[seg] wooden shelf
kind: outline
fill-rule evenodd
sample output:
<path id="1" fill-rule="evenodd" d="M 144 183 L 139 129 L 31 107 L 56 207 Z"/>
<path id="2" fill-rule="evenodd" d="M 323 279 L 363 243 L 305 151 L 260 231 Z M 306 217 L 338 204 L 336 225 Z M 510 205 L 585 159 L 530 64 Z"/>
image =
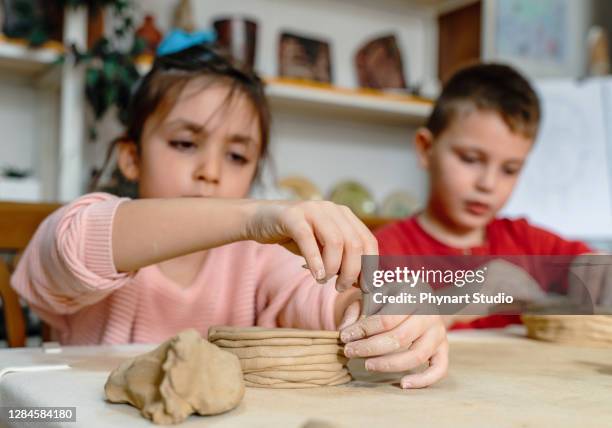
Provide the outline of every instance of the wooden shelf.
<path id="1" fill-rule="evenodd" d="M 365 89 L 354 89 L 337 87 L 332 85 L 295 79 L 277 78 L 266 78 L 266 92 L 273 108 L 298 110 L 302 113 L 321 115 L 327 117 L 339 117 L 357 120 L 402 125 L 406 124 L 419 125 L 424 123 L 431 111 L 433 104 L 431 100 L 407 95 L 391 94 L 385 92 Z M 144 75 L 151 67 L 152 59 L 151 55 L 143 55 L 136 60 L 138 71 Z"/>
<path id="2" fill-rule="evenodd" d="M 58 59 L 62 52 L 61 44 L 52 42 L 47 43 L 39 48 L 29 48 L 25 42 L 20 40 L 10 39 L 0 35 L 0 75 L 6 72 L 13 73 L 18 73 L 22 76 L 33 77 L 41 76 L 51 69 Z"/>
<path id="3" fill-rule="evenodd" d="M 296 108 L 312 113 L 328 116 L 332 115 L 359 120 L 368 120 L 378 122 L 400 124 L 423 124 L 432 110 L 432 101 L 406 95 L 390 94 L 372 90 L 340 88 L 332 86 L 286 79 L 268 79 L 267 93 L 272 105 L 279 108 Z"/>

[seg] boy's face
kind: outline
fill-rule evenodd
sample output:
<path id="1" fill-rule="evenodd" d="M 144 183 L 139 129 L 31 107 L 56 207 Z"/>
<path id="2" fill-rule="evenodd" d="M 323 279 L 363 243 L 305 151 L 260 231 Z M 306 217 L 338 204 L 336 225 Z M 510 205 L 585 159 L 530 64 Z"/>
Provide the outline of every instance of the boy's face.
<path id="1" fill-rule="evenodd" d="M 451 123 L 435 140 L 427 130 L 422 130 L 417 133 L 417 146 L 423 166 L 429 171 L 430 185 L 429 208 L 452 229 L 459 231 L 467 231 L 484 227 L 504 205 L 510 196 L 533 142 L 530 138 L 511 131 L 498 113 L 475 109 L 458 115 Z"/>

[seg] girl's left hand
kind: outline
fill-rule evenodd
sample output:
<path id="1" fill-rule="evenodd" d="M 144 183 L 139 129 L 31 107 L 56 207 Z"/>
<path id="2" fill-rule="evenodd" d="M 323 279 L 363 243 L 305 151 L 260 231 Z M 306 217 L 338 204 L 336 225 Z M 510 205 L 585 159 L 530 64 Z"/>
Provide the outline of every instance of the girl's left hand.
<path id="1" fill-rule="evenodd" d="M 402 377 L 400 383 L 402 388 L 422 388 L 433 384 L 446 376 L 449 362 L 448 356 L 449 350 L 446 331 L 442 318 L 437 315 L 374 315 L 358 320 L 361 302 L 356 300 L 346 310 L 339 328 L 341 340 L 345 343 L 345 355 L 349 358 L 355 357 L 366 358 L 365 364 L 368 371 L 389 372 L 400 372 L 415 368 L 428 362 L 430 366 L 420 373 L 409 374 Z"/>

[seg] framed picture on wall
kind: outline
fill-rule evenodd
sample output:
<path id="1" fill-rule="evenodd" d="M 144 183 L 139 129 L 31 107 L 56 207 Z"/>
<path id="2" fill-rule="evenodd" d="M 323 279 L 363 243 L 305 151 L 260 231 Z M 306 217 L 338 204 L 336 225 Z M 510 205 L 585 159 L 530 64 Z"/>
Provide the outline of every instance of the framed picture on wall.
<path id="1" fill-rule="evenodd" d="M 485 14 L 484 54 L 483 58 L 488 61 L 503 61 L 508 62 L 530 75 L 542 77 L 549 76 L 566 76 L 575 74 L 576 68 L 582 68 L 581 60 L 578 54 L 579 46 L 571 42 L 576 36 L 576 32 L 583 32 L 579 28 L 581 24 L 575 18 L 585 6 L 585 2 L 572 2 L 568 0 L 539 0 L 535 2 L 528 0 L 493 0 L 485 4 Z"/>
<path id="2" fill-rule="evenodd" d="M 255 64 L 255 59 L 257 40 L 257 23 L 253 20 L 240 17 L 222 17 L 214 20 L 213 25 L 218 37 L 217 43 L 229 52 L 234 60 L 248 68 L 253 69 Z"/>
<path id="3" fill-rule="evenodd" d="M 359 85 L 359 87 L 377 89 L 406 89 L 406 83 L 404 75 L 403 63 L 396 39 L 395 35 L 386 35 L 369 41 L 359 49 L 355 57 L 355 63 Z"/>
<path id="4" fill-rule="evenodd" d="M 319 82 L 328 83 L 332 83 L 332 69 L 330 49 L 330 45 L 327 41 L 310 38 L 287 32 L 283 32 L 280 36 L 278 50 L 278 61 L 279 67 L 278 72 L 279 76 L 310 80 Z"/>

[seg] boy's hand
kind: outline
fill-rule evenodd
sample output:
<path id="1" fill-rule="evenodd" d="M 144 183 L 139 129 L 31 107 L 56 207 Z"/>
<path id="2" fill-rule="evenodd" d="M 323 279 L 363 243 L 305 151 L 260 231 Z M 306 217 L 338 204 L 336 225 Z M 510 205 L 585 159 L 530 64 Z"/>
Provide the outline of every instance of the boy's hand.
<path id="1" fill-rule="evenodd" d="M 488 296 L 494 296 L 501 293 L 512 296 L 517 302 L 536 303 L 545 299 L 546 294 L 535 279 L 524 269 L 511 262 L 501 259 L 494 259 L 480 268 L 487 268 L 486 280 L 479 292 Z M 450 327 L 457 322 L 470 322 L 476 319 L 492 314 L 491 309 L 498 305 L 494 304 L 477 303 L 479 304 L 470 303 L 456 313 L 444 317 L 445 324 Z"/>
<path id="2" fill-rule="evenodd" d="M 421 388 L 431 385 L 446 376 L 448 368 L 448 345 L 446 329 L 440 316 L 436 315 L 375 315 L 359 319 L 361 301 L 355 301 L 346 309 L 343 320 L 339 328 L 342 341 L 346 343 L 345 354 L 348 358 L 359 357 L 365 358 L 366 369 L 370 371 L 387 372 L 400 372 L 415 368 L 424 363 L 429 363 L 429 367 L 419 373 L 409 374 L 402 377 L 400 383 L 402 388 Z"/>
<path id="3" fill-rule="evenodd" d="M 585 254 L 576 257 L 573 261 L 570 272 L 568 288 L 568 295 L 571 302 L 581 305 L 592 305 L 612 307 L 612 255 L 598 254 Z"/>
<path id="4" fill-rule="evenodd" d="M 361 267 L 361 255 L 378 255 L 378 242 L 369 230 L 352 212 L 349 208 L 326 201 L 258 201 L 247 220 L 244 238 L 254 240 L 261 243 L 277 243 L 304 257 L 308 267 L 317 281 L 325 282 L 337 274 L 336 289 L 342 291 L 357 283 Z"/>
<path id="5" fill-rule="evenodd" d="M 487 269 L 486 280 L 481 292 L 488 295 L 492 296 L 500 293 L 504 293 L 512 296 L 517 300 L 527 302 L 536 302 L 544 298 L 546 294 L 536 280 L 523 268 L 503 259 L 494 259 L 485 265 Z"/>
<path id="6" fill-rule="evenodd" d="M 515 264 L 503 259 L 495 259 L 483 266 L 487 269 L 486 280 L 480 292 L 488 296 L 493 296 L 502 293 L 512 296 L 515 300 L 519 301 L 532 303 L 540 301 L 546 297 L 546 293 L 532 276 L 523 268 Z M 464 312 L 474 315 L 487 315 L 489 307 L 496 306 L 492 304 L 488 305 L 480 304 L 475 308 L 473 307 L 477 305 L 470 305 Z"/>

